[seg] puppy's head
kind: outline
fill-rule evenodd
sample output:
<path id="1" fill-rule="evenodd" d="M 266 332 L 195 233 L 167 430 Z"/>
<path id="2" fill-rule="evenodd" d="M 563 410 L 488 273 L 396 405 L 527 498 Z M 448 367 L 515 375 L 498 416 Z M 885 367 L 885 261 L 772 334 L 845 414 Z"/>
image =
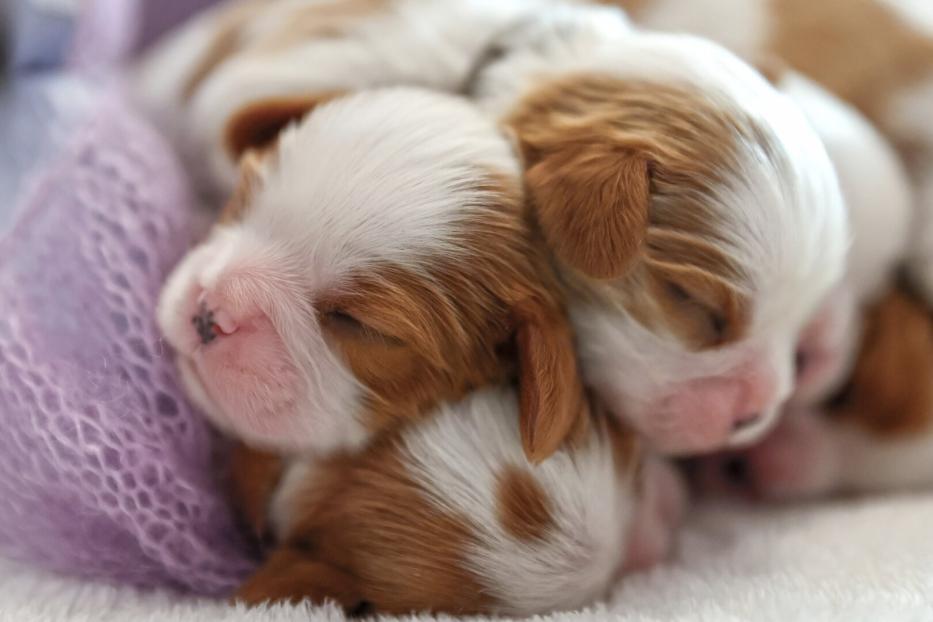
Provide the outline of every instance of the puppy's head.
<path id="1" fill-rule="evenodd" d="M 820 407 L 791 408 L 771 434 L 758 444 L 742 452 L 709 458 L 697 464 L 698 479 L 703 487 L 718 492 L 741 492 L 768 499 L 790 499 L 842 491 L 851 492 L 889 490 L 929 484 L 933 467 L 933 348 L 933 326 L 926 306 L 900 291 L 891 291 L 866 312 L 858 355 L 852 373 L 838 393 Z"/>
<path id="2" fill-rule="evenodd" d="M 543 260 L 526 225 L 517 164 L 508 144 L 488 121 L 462 100 L 411 90 L 399 89 L 358 94 L 319 105 L 299 122 L 284 129 L 277 141 L 243 156 L 240 188 L 210 236 L 180 263 L 164 289 L 158 312 L 159 324 L 179 355 L 180 368 L 191 395 L 218 426 L 250 443 L 271 449 L 324 451 L 357 445 L 373 431 L 416 416 L 434 404 L 512 372 L 508 362 L 517 358 L 523 413 L 523 439 L 528 455 L 537 460 L 552 451 L 570 428 L 582 400 L 570 332 Z M 276 103 L 237 116 L 250 127 L 231 127 L 231 135 L 267 137 L 275 122 L 285 123 L 299 108 Z"/>
<path id="3" fill-rule="evenodd" d="M 841 272 L 847 239 L 845 216 L 837 180 L 822 145 L 799 112 L 759 75 L 723 49 L 692 37 L 638 33 L 607 9 L 556 12 L 504 34 L 486 69 L 478 71 L 471 90 L 516 133 L 525 162 L 527 188 L 545 238 L 559 261 L 570 291 L 584 374 L 618 414 L 629 419 L 664 451 L 691 452 L 750 442 L 769 428 L 793 385 L 795 348 L 800 332 Z"/>

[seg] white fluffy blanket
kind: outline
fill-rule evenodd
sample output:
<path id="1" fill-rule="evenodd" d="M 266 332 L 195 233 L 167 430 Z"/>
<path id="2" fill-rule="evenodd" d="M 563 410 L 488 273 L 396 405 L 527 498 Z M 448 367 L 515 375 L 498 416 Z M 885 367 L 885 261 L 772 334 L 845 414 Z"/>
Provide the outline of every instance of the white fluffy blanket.
<path id="1" fill-rule="evenodd" d="M 683 534 L 677 559 L 669 565 L 626 578 L 607 603 L 582 612 L 557 614 L 541 620 L 559 622 L 598 619 L 653 621 L 676 620 L 727 622 L 733 620 L 789 622 L 794 620 L 855 622 L 933 620 L 933 496 L 905 496 L 856 501 L 844 501 L 784 509 L 710 506 L 695 509 Z M 216 620 L 243 622 L 341 621 L 343 617 L 335 608 L 280 607 L 248 611 L 220 603 L 186 599 L 163 593 L 141 593 L 132 589 L 86 584 L 0 563 L 0 622 L 48 622 L 64 620 L 95 622 L 202 622 Z"/>

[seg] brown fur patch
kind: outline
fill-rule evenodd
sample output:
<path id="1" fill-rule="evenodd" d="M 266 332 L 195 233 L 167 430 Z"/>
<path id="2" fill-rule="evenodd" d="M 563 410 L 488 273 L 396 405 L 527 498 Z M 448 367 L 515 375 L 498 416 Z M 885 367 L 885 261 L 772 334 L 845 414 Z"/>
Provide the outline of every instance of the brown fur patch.
<path id="1" fill-rule="evenodd" d="M 240 517 L 244 519 L 251 532 L 259 539 L 264 539 L 269 527 L 267 523 L 269 503 L 283 473 L 283 463 L 281 458 L 277 455 L 250 448 L 238 442 L 231 452 L 229 467 L 231 500 Z"/>
<path id="2" fill-rule="evenodd" d="M 500 523 L 506 531 L 519 540 L 526 541 L 543 539 L 554 526 L 550 500 L 532 474 L 523 468 L 512 465 L 505 467 L 498 477 L 496 485 L 497 513 Z"/>
<path id="3" fill-rule="evenodd" d="M 427 499 L 418 485 L 412 480 L 400 458 L 396 437 L 389 433 L 356 457 L 338 456 L 323 463 L 305 489 L 295 497 L 300 501 L 292 528 L 278 553 L 237 593 L 239 598 L 253 604 L 270 599 L 295 601 L 306 597 L 317 603 L 328 597 L 338 597 L 346 608 L 365 602 L 381 613 L 407 614 L 413 611 L 440 611 L 458 614 L 489 612 L 495 604 L 468 569 L 467 552 L 473 537 L 468 519 L 445 512 Z M 311 568 L 315 574 L 309 579 L 305 574 Z M 327 581 L 323 584 L 316 581 L 320 575 Z"/>
<path id="4" fill-rule="evenodd" d="M 933 322 L 925 305 L 902 292 L 894 291 L 868 312 L 860 352 L 852 375 L 844 393 L 830 409 L 831 414 L 840 419 L 853 422 L 882 437 L 909 436 L 929 429 L 933 421 Z"/>
<path id="5" fill-rule="evenodd" d="M 719 188 L 740 175 L 738 141 L 758 142 L 766 152 L 771 148 L 759 127 L 736 112 L 720 109 L 700 94 L 681 87 L 626 81 L 604 75 L 579 74 L 543 85 L 529 94 L 506 121 L 517 135 L 527 166 L 526 182 L 547 240 L 556 253 L 572 269 L 569 278 L 577 295 L 601 297 L 605 304 L 623 306 L 650 329 L 666 329 L 694 348 L 716 347 L 742 338 L 749 320 L 742 269 L 724 249 L 725 217 L 710 207 Z M 602 285 L 573 272 L 592 277 L 617 277 Z"/>
<path id="6" fill-rule="evenodd" d="M 874 121 L 883 126 L 885 107 L 895 94 L 923 79 L 933 77 L 933 38 L 914 28 L 891 9 L 876 0 L 771 0 L 774 23 L 769 48 L 792 66 L 853 104 Z"/>
<path id="7" fill-rule="evenodd" d="M 238 110 L 229 120 L 225 128 L 225 146 L 232 159 L 236 160 L 247 151 L 253 149 L 267 149 L 275 143 L 281 131 L 291 123 L 299 121 L 317 106 L 345 95 L 345 91 L 331 91 L 311 94 L 287 96 L 257 100 Z"/>
<path id="8" fill-rule="evenodd" d="M 348 281 L 344 288 L 316 301 L 325 333 L 368 391 L 367 423 L 373 432 L 419 416 L 440 401 L 459 398 L 473 388 L 518 376 L 522 411 L 522 434 L 525 451 L 533 462 L 547 457 L 562 443 L 582 413 L 583 391 L 577 368 L 572 335 L 545 252 L 527 224 L 520 187 L 492 174 L 485 183 L 490 193 L 490 209 L 479 218 L 465 224 L 461 244 L 468 254 L 463 257 L 438 258 L 426 272 L 414 273 L 397 265 L 375 268 Z"/>

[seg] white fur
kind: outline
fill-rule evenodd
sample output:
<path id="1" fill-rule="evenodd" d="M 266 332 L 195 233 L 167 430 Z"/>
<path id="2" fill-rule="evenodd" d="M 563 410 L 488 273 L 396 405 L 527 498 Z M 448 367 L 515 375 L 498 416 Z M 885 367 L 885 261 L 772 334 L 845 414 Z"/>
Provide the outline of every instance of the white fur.
<path id="1" fill-rule="evenodd" d="M 689 33 L 705 37 L 717 42 L 744 58 L 751 58 L 765 45 L 769 32 L 769 8 L 764 0 L 690 0 L 686 2 L 679 0 L 654 0 L 638 16 L 639 24 L 654 30 Z"/>
<path id="2" fill-rule="evenodd" d="M 651 332 L 618 310 L 577 301 L 570 302 L 585 375 L 615 410 L 638 420 L 652 416 L 648 410 L 674 388 L 691 380 L 724 374 L 753 360 L 759 373 L 772 378 L 773 396 L 757 424 L 740 431 L 730 441 L 741 445 L 761 436 L 775 420 L 779 403 L 790 394 L 793 379 L 792 358 L 797 335 L 826 292 L 841 275 L 847 238 L 843 203 L 834 171 L 823 147 L 800 112 L 750 68 L 720 46 L 690 36 L 657 34 L 630 30 L 625 19 L 611 9 L 554 11 L 505 39 L 508 55 L 485 70 L 475 92 L 491 114 L 502 117 L 537 84 L 569 74 L 598 72 L 624 79 L 636 79 L 692 87 L 727 110 L 752 117 L 767 134 L 771 149 L 766 154 L 758 144 L 742 144 L 742 173 L 719 191 L 718 204 L 712 206 L 730 226 L 722 232 L 727 250 L 747 272 L 755 308 L 749 336 L 736 345 L 699 353 L 688 352 L 671 338 Z"/>
<path id="3" fill-rule="evenodd" d="M 838 435 L 839 463 L 834 489 L 849 492 L 871 493 L 928 489 L 933 483 L 933 431 L 929 430 L 898 439 L 884 439 L 852 427 L 841 428 L 833 430 Z"/>
<path id="4" fill-rule="evenodd" d="M 245 440 L 276 449 L 329 451 L 335 447 L 357 447 L 367 436 L 360 419 L 365 392 L 322 333 L 313 306 L 320 297 L 340 290 L 354 274 L 364 274 L 379 267 L 396 266 L 422 273 L 439 258 L 461 254 L 468 220 L 478 220 L 493 202 L 476 181 L 490 172 L 517 177 L 517 164 L 508 144 L 489 121 L 461 99 L 410 89 L 390 89 L 351 96 L 322 106 L 298 126 L 285 131 L 275 162 L 267 165 L 260 187 L 242 221 L 220 227 L 179 265 L 168 281 L 159 306 L 158 321 L 169 342 L 190 361 L 180 366 L 190 393 L 221 428 L 234 431 Z M 262 421 L 245 422 L 226 415 L 210 400 L 195 371 L 201 346 L 191 325 L 192 291 L 202 289 L 222 297 L 231 307 L 258 307 L 271 321 L 306 385 L 297 408 L 301 415 L 287 419 L 288 430 L 264 430 Z"/>
<path id="5" fill-rule="evenodd" d="M 600 426 L 595 426 L 584 448 L 560 451 L 536 467 L 526 461 L 519 436 L 517 399 L 514 390 L 490 389 L 476 392 L 458 404 L 443 406 L 427 421 L 404 432 L 404 465 L 433 502 L 443 509 L 469 518 L 476 536 L 469 560 L 480 581 L 503 605 L 502 614 L 521 615 L 579 607 L 604 595 L 624 560 L 627 534 L 636 506 L 631 472 L 621 480 L 614 464 L 611 443 Z M 555 525 L 540 541 L 519 541 L 503 529 L 496 508 L 496 479 L 508 465 L 527 469 L 548 497 Z"/>
<path id="6" fill-rule="evenodd" d="M 144 99 L 155 100 L 149 107 L 167 109 L 169 115 L 181 120 L 187 152 L 202 160 L 207 157 L 212 181 L 223 191 L 232 187 L 235 169 L 223 145 L 224 128 L 235 112 L 248 104 L 265 98 L 400 85 L 413 85 L 451 92 L 458 90 L 488 38 L 520 13 L 532 9 L 545 0 L 461 0 L 451 3 L 432 0 L 393 0 L 385 9 L 363 17 L 342 36 L 312 39 L 274 53 L 252 51 L 249 47 L 252 39 L 284 27 L 293 11 L 309 4 L 330 3 L 334 0 L 291 0 L 271 5 L 263 11 L 264 19 L 253 25 L 243 43 L 245 49 L 217 68 L 201 85 L 186 110 L 181 108 L 176 89 L 163 97 L 165 78 L 187 76 L 203 54 L 203 35 L 216 23 L 213 15 L 184 30 L 146 63 L 140 86 Z"/>
<path id="7" fill-rule="evenodd" d="M 893 271 L 904 256 L 913 206 L 909 179 L 893 149 L 875 128 L 853 109 L 811 81 L 797 74 L 788 74 L 779 86 L 802 110 L 823 142 L 836 169 L 850 218 L 852 241 L 847 262 L 846 276 L 858 302 L 867 302 L 877 297 L 893 276 Z"/>

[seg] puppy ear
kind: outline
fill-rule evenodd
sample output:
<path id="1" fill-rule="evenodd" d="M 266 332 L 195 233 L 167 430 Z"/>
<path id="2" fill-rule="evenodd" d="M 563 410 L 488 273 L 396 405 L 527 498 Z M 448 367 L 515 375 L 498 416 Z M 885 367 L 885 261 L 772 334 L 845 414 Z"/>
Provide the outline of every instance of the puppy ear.
<path id="1" fill-rule="evenodd" d="M 545 240 L 558 259 L 591 278 L 610 279 L 623 276 L 639 253 L 646 235 L 650 200 L 649 164 L 646 158 L 635 151 L 619 151 L 609 146 L 577 145 L 570 143 L 537 157 L 524 153 L 529 166 L 526 172 L 526 184 Z"/>
<path id="2" fill-rule="evenodd" d="M 583 388 L 577 364 L 572 333 L 564 313 L 536 299 L 529 299 L 516 306 L 514 313 L 517 322 L 516 347 L 519 368 L 520 428 L 523 448 L 528 459 L 534 464 L 553 454 L 574 430 L 579 421 L 586 413 Z"/>
<path id="3" fill-rule="evenodd" d="M 301 119 L 319 105 L 342 96 L 344 92 L 337 91 L 310 95 L 298 95 L 260 100 L 251 103 L 237 111 L 228 122 L 225 131 L 225 143 L 229 154 L 235 162 L 248 150 L 263 150 L 269 148 L 276 140 L 282 130 L 290 124 Z"/>
<path id="4" fill-rule="evenodd" d="M 249 606 L 255 606 L 264 603 L 289 602 L 295 604 L 308 598 L 313 604 L 321 604 L 328 600 L 333 600 L 349 612 L 357 610 L 363 602 L 357 588 L 357 582 L 350 574 L 331 565 L 313 559 L 294 549 L 283 547 L 274 551 L 257 571 L 239 587 L 232 598 L 233 602 L 241 602 Z"/>

